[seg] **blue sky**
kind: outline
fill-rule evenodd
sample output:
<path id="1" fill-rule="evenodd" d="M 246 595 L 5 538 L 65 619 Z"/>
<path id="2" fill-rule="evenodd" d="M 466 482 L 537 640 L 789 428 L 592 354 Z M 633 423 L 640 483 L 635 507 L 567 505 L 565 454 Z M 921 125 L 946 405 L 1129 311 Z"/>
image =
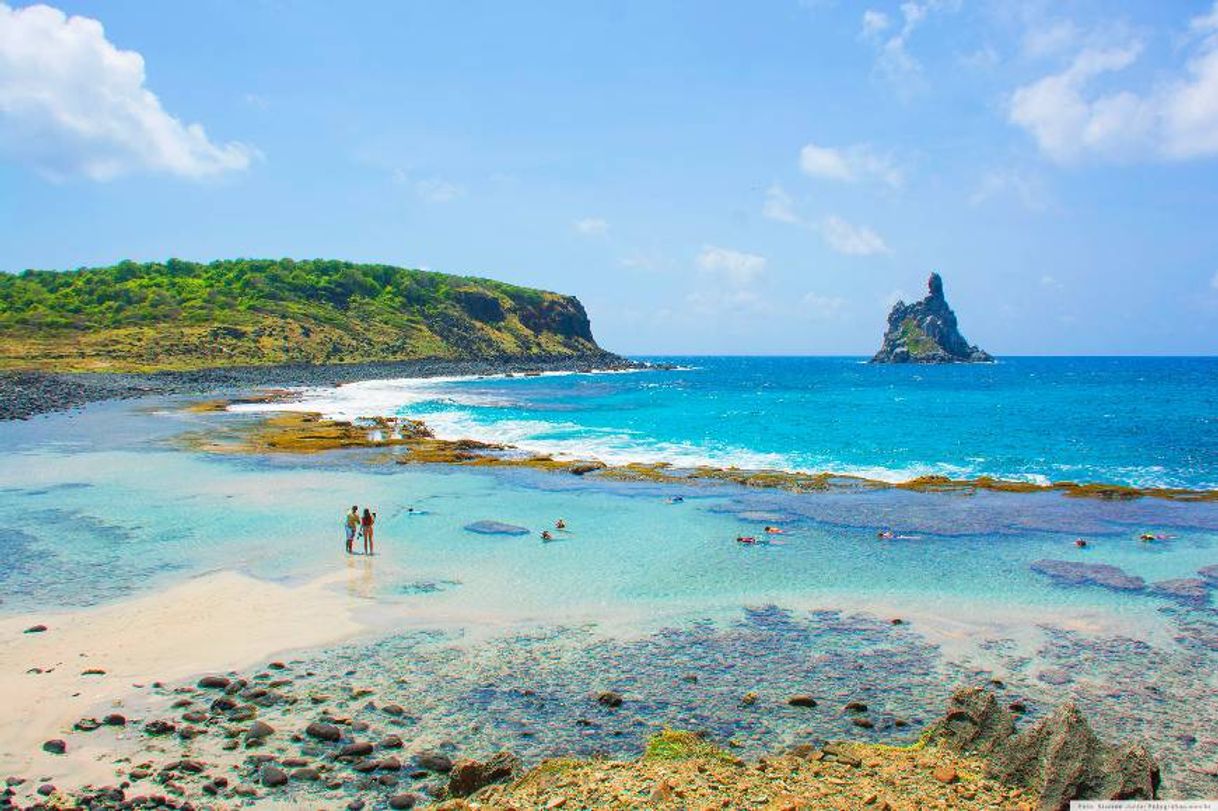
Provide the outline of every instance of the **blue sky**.
<path id="1" fill-rule="evenodd" d="M 602 345 L 627 353 L 864 354 L 876 349 L 891 301 L 920 297 L 929 270 L 939 270 L 967 338 L 996 354 L 1213 354 L 1218 352 L 1218 2 L 987 2 L 983 0 L 539 3 L 122 2 L 65 2 L 39 8 L 0 2 L 0 269 L 56 268 L 162 258 L 333 257 L 480 275 L 576 294 L 585 302 Z"/>

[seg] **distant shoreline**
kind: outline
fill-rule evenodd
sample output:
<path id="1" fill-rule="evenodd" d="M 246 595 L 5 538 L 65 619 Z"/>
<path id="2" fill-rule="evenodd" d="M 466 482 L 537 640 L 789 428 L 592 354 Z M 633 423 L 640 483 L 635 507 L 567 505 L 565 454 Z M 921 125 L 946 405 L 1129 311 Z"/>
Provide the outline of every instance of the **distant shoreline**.
<path id="1" fill-rule="evenodd" d="M 515 357 L 459 360 L 437 359 L 362 362 L 346 364 L 296 364 L 217 367 L 185 371 L 159 371 L 143 373 L 100 372 L 0 371 L 0 421 L 26 419 L 37 415 L 76 408 L 95 402 L 160 395 L 207 395 L 254 387 L 328 386 L 368 379 L 404 377 L 470 376 L 543 371 L 605 371 L 650 367 L 646 364 L 606 352 L 601 354 Z"/>

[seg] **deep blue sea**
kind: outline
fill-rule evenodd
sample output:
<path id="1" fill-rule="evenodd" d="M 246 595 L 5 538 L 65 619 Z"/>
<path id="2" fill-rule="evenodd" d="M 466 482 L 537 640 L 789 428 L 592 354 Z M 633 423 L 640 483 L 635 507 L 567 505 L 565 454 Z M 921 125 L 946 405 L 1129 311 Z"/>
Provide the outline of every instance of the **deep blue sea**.
<path id="1" fill-rule="evenodd" d="M 524 448 L 610 462 L 646 461 L 844 473 L 897 482 L 933 473 L 964 479 L 984 475 L 1016 480 L 1098 482 L 1147 487 L 1218 488 L 1218 358 L 1010 358 L 996 364 L 936 366 L 870 365 L 858 358 L 698 357 L 647 359 L 676 364 L 680 369 L 637 373 L 416 381 L 373 381 L 307 393 L 303 407 L 349 417 L 397 414 L 425 419 L 440 435 L 508 442 Z"/>

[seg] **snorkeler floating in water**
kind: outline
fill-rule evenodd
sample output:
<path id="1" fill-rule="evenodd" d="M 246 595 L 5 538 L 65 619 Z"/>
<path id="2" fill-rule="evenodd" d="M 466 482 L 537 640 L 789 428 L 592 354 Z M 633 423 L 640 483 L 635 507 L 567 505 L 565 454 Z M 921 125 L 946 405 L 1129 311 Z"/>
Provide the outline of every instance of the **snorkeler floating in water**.
<path id="1" fill-rule="evenodd" d="M 566 525 L 563 519 L 559 518 L 555 523 L 555 528 L 558 530 L 566 530 Z"/>
<path id="2" fill-rule="evenodd" d="M 1081 538 L 1079 538 L 1074 541 L 1074 546 L 1081 548 L 1087 547 L 1088 545 L 1087 541 Z"/>
<path id="3" fill-rule="evenodd" d="M 896 538 L 893 532 L 889 530 L 882 530 L 877 533 L 877 538 L 886 540 Z"/>
<path id="4" fill-rule="evenodd" d="M 778 527 L 774 526 L 766 526 L 764 529 L 765 533 L 770 534 L 784 534 L 784 530 Z"/>
<path id="5" fill-rule="evenodd" d="M 545 542 L 553 540 L 553 535 L 547 530 L 543 530 L 540 536 L 542 541 Z"/>
<path id="6" fill-rule="evenodd" d="M 757 540 L 754 536 L 738 536 L 735 540 L 739 543 L 749 545 L 756 544 Z"/>
<path id="7" fill-rule="evenodd" d="M 683 503 L 684 500 L 682 496 L 674 496 L 667 499 L 667 503 L 672 504 Z"/>

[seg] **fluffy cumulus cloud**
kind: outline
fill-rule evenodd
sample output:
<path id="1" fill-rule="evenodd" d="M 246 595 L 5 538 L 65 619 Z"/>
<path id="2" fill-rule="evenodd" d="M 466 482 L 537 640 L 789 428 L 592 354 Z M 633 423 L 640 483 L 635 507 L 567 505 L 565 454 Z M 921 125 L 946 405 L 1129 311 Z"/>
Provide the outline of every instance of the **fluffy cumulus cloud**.
<path id="1" fill-rule="evenodd" d="M 609 224 L 606 220 L 599 218 L 584 218 L 574 222 L 573 227 L 578 234 L 585 236 L 607 236 L 609 229 Z"/>
<path id="2" fill-rule="evenodd" d="M 1064 68 L 1017 89 L 1011 96 L 1008 113 L 1010 121 L 1028 132 L 1045 155 L 1055 162 L 1066 164 L 1088 159 L 1133 160 L 1144 158 L 1180 160 L 1218 155 L 1218 1 L 1211 12 L 1190 21 L 1186 62 L 1175 76 L 1143 92 L 1097 85 L 1100 78 L 1120 73 L 1138 61 L 1143 49 L 1141 41 L 1131 40 L 1117 47 L 1086 46 Z"/>
<path id="3" fill-rule="evenodd" d="M 870 228 L 853 224 L 835 215 L 830 215 L 821 221 L 819 229 L 827 244 L 835 251 L 848 255 L 864 256 L 889 253 L 890 250 L 880 235 Z"/>
<path id="4" fill-rule="evenodd" d="M 747 287 L 759 278 L 765 269 L 767 262 L 765 257 L 735 250 L 709 245 L 704 247 L 697 257 L 696 262 L 700 270 L 726 283 L 739 288 Z"/>
<path id="5" fill-rule="evenodd" d="M 841 148 L 830 147 L 809 143 L 801 149 L 799 157 L 800 168 L 806 175 L 817 178 L 849 182 L 873 180 L 898 189 L 904 182 L 903 173 L 891 157 L 878 153 L 865 143 Z"/>
<path id="6" fill-rule="evenodd" d="M 158 172 L 195 179 L 246 169 L 257 152 L 243 143 L 213 143 L 199 124 L 187 124 L 169 114 L 145 84 L 145 64 L 139 53 L 117 49 L 107 38 L 98 20 L 68 15 L 44 4 L 15 9 L 0 2 L 0 149 L 52 178 L 86 177 L 95 180 L 107 180 L 136 171 Z"/>

